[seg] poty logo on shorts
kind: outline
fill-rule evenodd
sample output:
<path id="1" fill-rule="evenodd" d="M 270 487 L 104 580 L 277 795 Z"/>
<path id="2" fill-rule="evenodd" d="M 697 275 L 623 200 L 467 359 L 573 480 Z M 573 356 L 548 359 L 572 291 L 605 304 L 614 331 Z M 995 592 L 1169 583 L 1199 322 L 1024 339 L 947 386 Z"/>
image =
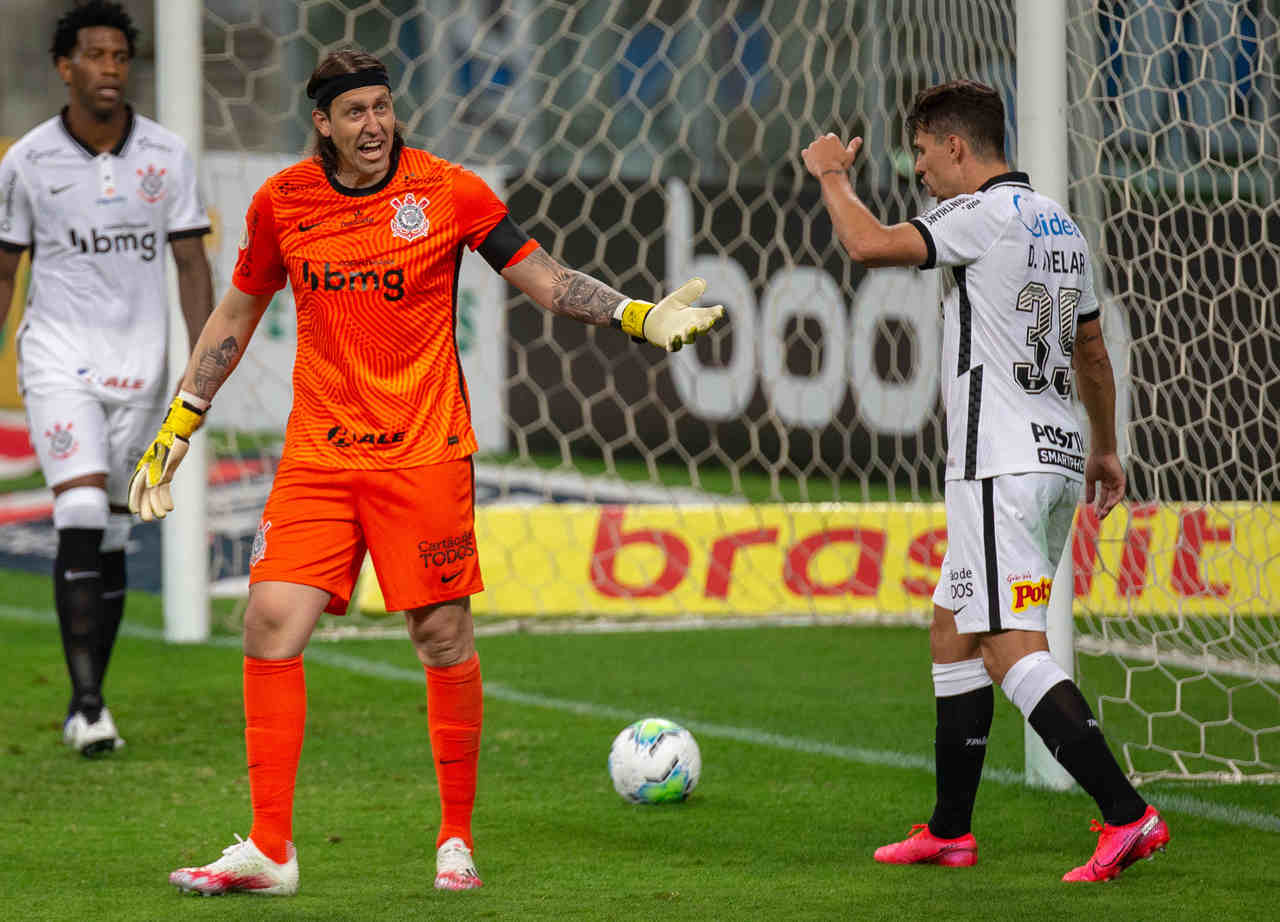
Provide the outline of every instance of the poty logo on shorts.
<path id="1" fill-rule="evenodd" d="M 411 241 L 426 235 L 429 229 L 429 222 L 423 209 L 430 203 L 426 198 L 419 204 L 412 192 L 406 194 L 403 200 L 391 199 L 391 205 L 397 210 L 390 223 L 392 235 Z"/>
<path id="2" fill-rule="evenodd" d="M 1034 607 L 1046 604 L 1049 598 L 1053 580 L 1049 578 L 1043 578 L 1038 581 L 1023 580 L 1011 584 L 1012 598 L 1012 612 L 1020 612 L 1030 607 Z"/>
<path id="3" fill-rule="evenodd" d="M 50 443 L 50 453 L 53 458 L 60 460 L 70 457 L 78 448 L 78 444 L 72 433 L 72 423 L 68 423 L 64 429 L 61 424 L 55 423 L 51 431 L 46 429 L 45 434 Z"/>
<path id="4" fill-rule="evenodd" d="M 266 535 L 271 527 L 271 522 L 268 520 L 261 523 L 253 539 L 250 558 L 250 567 L 257 565 L 265 556 L 267 545 Z"/>
<path id="5" fill-rule="evenodd" d="M 473 530 L 437 541 L 422 540 L 418 541 L 418 551 L 426 568 L 457 563 L 475 556 L 475 540 Z"/>

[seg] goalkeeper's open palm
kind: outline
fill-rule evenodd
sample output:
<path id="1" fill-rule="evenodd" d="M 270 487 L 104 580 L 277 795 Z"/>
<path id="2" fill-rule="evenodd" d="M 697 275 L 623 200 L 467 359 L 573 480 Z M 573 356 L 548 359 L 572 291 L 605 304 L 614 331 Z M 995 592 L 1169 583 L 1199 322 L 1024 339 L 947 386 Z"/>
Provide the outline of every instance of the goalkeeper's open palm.
<path id="1" fill-rule="evenodd" d="M 129 483 L 129 509 L 146 521 L 163 517 L 174 508 L 170 487 L 175 472 L 188 450 L 190 437 L 202 422 L 203 411 L 184 402 L 181 397 L 176 397 L 172 404 L 159 431 L 137 465 Z"/>
<path id="2" fill-rule="evenodd" d="M 671 352 L 680 350 L 684 344 L 692 344 L 699 334 L 709 331 L 725 314 L 724 306 L 698 307 L 693 306 L 705 291 L 706 283 L 702 278 L 694 278 L 655 304 L 648 305 L 644 302 L 632 301 L 623 317 L 623 330 Z"/>

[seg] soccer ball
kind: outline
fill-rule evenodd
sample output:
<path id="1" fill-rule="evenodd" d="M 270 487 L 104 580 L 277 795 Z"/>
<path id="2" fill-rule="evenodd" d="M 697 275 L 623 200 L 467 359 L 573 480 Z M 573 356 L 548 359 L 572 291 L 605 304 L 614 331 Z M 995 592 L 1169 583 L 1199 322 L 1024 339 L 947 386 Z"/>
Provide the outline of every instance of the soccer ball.
<path id="1" fill-rule="evenodd" d="M 615 790 L 628 802 L 643 804 L 661 804 L 683 801 L 700 781 L 701 757 L 698 744 L 690 732 L 672 721 L 661 718 L 651 717 L 637 721 L 621 731 L 613 741 L 608 759 L 608 767 Z"/>

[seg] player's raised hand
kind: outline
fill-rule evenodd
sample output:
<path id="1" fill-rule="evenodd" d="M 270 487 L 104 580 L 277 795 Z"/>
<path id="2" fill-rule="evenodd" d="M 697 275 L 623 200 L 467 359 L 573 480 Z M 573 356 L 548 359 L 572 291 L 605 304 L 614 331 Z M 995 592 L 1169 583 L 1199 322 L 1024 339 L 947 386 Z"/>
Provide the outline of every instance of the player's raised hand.
<path id="1" fill-rule="evenodd" d="M 678 351 L 686 343 L 693 343 L 698 335 L 709 331 L 725 314 L 724 306 L 698 307 L 692 306 L 705 291 L 706 283 L 702 278 L 693 278 L 656 303 L 632 300 L 622 308 L 620 320 L 623 331 L 637 339 L 642 339 L 671 352 Z"/>
<path id="2" fill-rule="evenodd" d="M 825 173 L 836 173 L 847 174 L 863 142 L 862 137 L 855 137 L 846 145 L 836 134 L 828 133 L 817 138 L 802 151 L 802 158 L 808 171 L 814 176 L 820 179 Z"/>
<path id="3" fill-rule="evenodd" d="M 1100 520 L 1105 518 L 1123 498 L 1125 489 L 1126 477 L 1124 470 L 1116 454 L 1090 454 L 1086 461 L 1084 473 L 1085 477 L 1085 501 L 1094 507 Z"/>
<path id="4" fill-rule="evenodd" d="M 185 401 L 181 393 L 172 403 L 157 434 L 137 465 L 129 483 L 129 509 L 146 521 L 164 517 L 174 506 L 169 485 L 189 446 L 189 439 L 202 423 L 205 410 Z"/>

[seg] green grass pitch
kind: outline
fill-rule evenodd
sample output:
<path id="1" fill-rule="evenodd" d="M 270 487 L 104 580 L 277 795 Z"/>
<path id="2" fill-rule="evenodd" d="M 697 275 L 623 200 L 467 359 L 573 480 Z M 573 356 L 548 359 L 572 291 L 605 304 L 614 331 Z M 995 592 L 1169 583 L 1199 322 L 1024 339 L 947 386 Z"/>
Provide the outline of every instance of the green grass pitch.
<path id="1" fill-rule="evenodd" d="M 159 641 L 160 605 L 156 598 L 134 592 L 106 689 L 128 747 L 110 757 L 88 761 L 61 746 L 59 728 L 67 692 L 48 579 L 0 572 L 0 641 L 5 651 L 0 749 L 0 920 L 69 920 L 725 919 L 1256 920 L 1273 911 L 1280 835 L 1280 787 L 1159 784 L 1144 789 L 1171 822 L 1170 850 L 1105 885 L 1066 885 L 1059 877 L 1092 853 L 1094 805 L 1082 794 L 1035 791 L 1020 785 L 1022 726 L 1018 713 L 1000 696 L 975 823 L 981 858 L 974 869 L 879 866 L 871 851 L 925 819 L 932 802 L 932 708 L 926 635 L 920 629 L 824 627 L 481 637 L 479 644 L 488 694 L 474 833 L 483 890 L 441 893 L 431 889 L 438 802 L 427 741 L 424 682 L 407 639 L 313 642 L 306 663 L 311 707 L 295 806 L 302 889 L 296 898 L 182 896 L 165 881 L 174 866 L 209 861 L 250 826 L 237 639 L 220 633 L 207 645 L 174 647 Z M 701 785 L 683 806 L 627 806 L 612 790 L 605 766 L 609 744 L 622 725 L 645 715 L 670 716 L 695 731 L 705 760 Z"/>

